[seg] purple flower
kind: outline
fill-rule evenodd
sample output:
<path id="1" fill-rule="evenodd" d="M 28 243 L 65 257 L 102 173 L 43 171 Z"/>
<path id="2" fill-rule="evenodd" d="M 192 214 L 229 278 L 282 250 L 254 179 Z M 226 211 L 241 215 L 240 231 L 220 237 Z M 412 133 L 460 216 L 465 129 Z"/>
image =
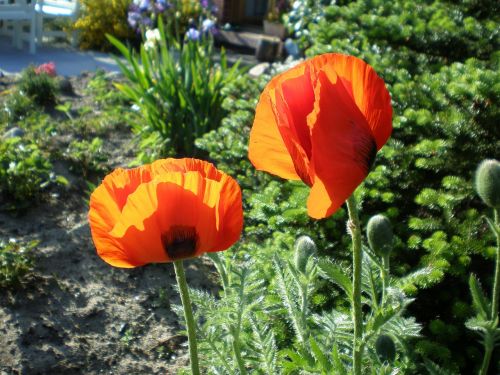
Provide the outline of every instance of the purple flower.
<path id="1" fill-rule="evenodd" d="M 135 29 L 142 18 L 140 14 L 135 12 L 130 12 L 128 13 L 128 17 L 127 19 L 130 26 Z"/>
<path id="2" fill-rule="evenodd" d="M 200 33 L 197 29 L 193 28 L 191 28 L 186 32 L 186 36 L 188 40 L 194 41 L 198 41 L 200 38 Z"/>
<path id="3" fill-rule="evenodd" d="M 164 0 L 157 0 L 154 5 L 154 9 L 156 13 L 162 13 L 164 12 L 171 7 L 171 4 L 168 2 Z"/>
<path id="4" fill-rule="evenodd" d="M 201 2 L 200 2 L 202 7 L 204 8 L 208 8 L 209 4 L 209 1 L 207 0 L 201 0 Z"/>

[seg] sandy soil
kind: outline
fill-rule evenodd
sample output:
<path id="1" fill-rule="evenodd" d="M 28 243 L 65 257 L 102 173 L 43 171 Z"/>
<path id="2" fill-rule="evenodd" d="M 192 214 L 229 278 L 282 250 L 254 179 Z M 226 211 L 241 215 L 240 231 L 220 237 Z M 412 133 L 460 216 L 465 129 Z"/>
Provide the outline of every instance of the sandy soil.
<path id="1" fill-rule="evenodd" d="M 178 333 L 181 327 L 170 306 L 181 302 L 174 288 L 175 275 L 171 264 L 153 265 L 131 270 L 118 269 L 107 265 L 97 256 L 93 246 L 87 221 L 87 198 L 84 180 L 71 174 L 64 163 L 56 164 L 57 173 L 65 175 L 71 181 L 71 185 L 19 217 L 0 211 L 0 237 L 41 241 L 35 250 L 35 268 L 22 287 L 12 290 L 0 290 L 0 374 L 176 374 L 179 368 L 187 363 L 186 338 Z M 130 132 L 120 131 L 105 139 L 105 146 L 111 154 L 110 166 L 126 166 L 133 154 Z M 202 259 L 186 261 L 188 284 L 201 289 L 212 289 L 206 277 L 211 271 L 209 263 Z M 73 85 L 82 87 L 85 83 L 78 79 L 72 79 Z"/>

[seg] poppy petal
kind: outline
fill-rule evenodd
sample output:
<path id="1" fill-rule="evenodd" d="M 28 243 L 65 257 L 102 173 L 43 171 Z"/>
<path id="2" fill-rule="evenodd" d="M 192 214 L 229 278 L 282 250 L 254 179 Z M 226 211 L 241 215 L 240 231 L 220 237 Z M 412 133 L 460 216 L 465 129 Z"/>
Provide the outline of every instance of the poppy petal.
<path id="1" fill-rule="evenodd" d="M 279 120 L 276 115 L 276 90 L 280 91 L 280 96 L 282 93 L 281 84 L 289 80 L 298 79 L 297 83 L 303 82 L 306 69 L 306 62 L 299 64 L 285 72 L 274 77 L 267 85 L 261 95 L 256 110 L 254 122 L 250 134 L 248 157 L 256 169 L 265 171 L 279 176 L 285 179 L 298 180 L 302 179 L 297 173 L 295 168 L 293 159 L 289 153 L 286 145 L 278 127 Z M 294 106 L 294 110 L 300 111 L 299 106 Z M 311 111 L 314 101 L 310 101 Z M 300 98 L 301 97 L 298 95 L 291 99 Z"/>
<path id="2" fill-rule="evenodd" d="M 374 137 L 364 116 L 354 102 L 339 76 L 334 83 L 335 77 L 320 70 L 315 91 L 316 99 L 314 111 L 308 116 L 308 122 L 311 127 L 311 138 L 313 151 L 311 164 L 314 174 L 314 180 L 308 200 L 308 214 L 314 218 L 322 218 L 330 215 L 337 210 L 363 180 L 368 173 L 376 153 L 376 146 Z"/>
<path id="3" fill-rule="evenodd" d="M 333 69 L 340 78 L 346 89 L 354 99 L 355 102 L 367 121 L 376 141 L 378 151 L 386 143 L 392 132 L 392 108 L 390 95 L 383 80 L 379 77 L 373 68 L 362 60 L 353 56 L 338 54 L 323 54 L 309 61 L 319 70 L 327 71 Z M 326 75 L 331 78 L 331 73 Z"/>
<path id="4" fill-rule="evenodd" d="M 119 219 L 122 210 L 130 194 L 134 192 L 140 184 L 151 180 L 151 173 L 148 165 L 141 167 L 127 170 L 119 168 L 104 178 L 102 183 L 92 194 L 90 200 L 89 220 L 93 241 L 97 249 L 105 249 L 106 254 L 105 257 L 110 264 L 119 267 L 135 267 L 136 264 L 125 261 L 123 246 L 112 237 L 108 233 Z"/>
<path id="5" fill-rule="evenodd" d="M 275 116 L 269 90 L 266 88 L 262 94 L 256 109 L 255 119 L 250 134 L 250 138 L 248 150 L 248 157 L 256 169 L 265 171 L 279 176 L 285 179 L 300 180 L 300 178 L 295 171 L 293 162 L 286 147 L 277 125 L 277 120 Z"/>
<path id="6" fill-rule="evenodd" d="M 216 242 L 217 246 L 205 251 L 210 252 L 226 249 L 238 240 L 241 235 L 243 227 L 243 219 L 242 196 L 241 190 L 238 184 L 234 179 L 227 175 L 225 175 L 221 181 L 221 185 L 220 198 L 218 204 L 217 217 L 218 237 Z"/>

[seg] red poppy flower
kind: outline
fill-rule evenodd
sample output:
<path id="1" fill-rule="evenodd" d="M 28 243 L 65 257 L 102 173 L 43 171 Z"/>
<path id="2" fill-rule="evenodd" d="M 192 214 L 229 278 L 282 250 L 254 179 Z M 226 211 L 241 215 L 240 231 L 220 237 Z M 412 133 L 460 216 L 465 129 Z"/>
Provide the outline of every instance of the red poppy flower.
<path id="1" fill-rule="evenodd" d="M 255 167 L 286 179 L 301 180 L 311 187 L 307 205 L 309 215 L 314 218 L 324 218 L 335 212 L 353 192 L 368 174 L 377 152 L 387 141 L 392 131 L 392 109 L 389 94 L 383 81 L 367 63 L 355 57 L 337 54 L 325 54 L 306 61 L 272 79 L 262 93 L 256 111 L 254 123 L 250 133 L 249 158 Z"/>
<path id="2" fill-rule="evenodd" d="M 89 220 L 93 240 L 99 255 L 102 259 L 113 266 L 130 268 L 150 263 L 162 263 L 197 256 L 204 253 L 225 250 L 239 239 L 243 224 L 242 201 L 240 187 L 234 179 L 217 169 L 210 163 L 194 159 L 165 159 L 134 169 L 118 169 L 105 177 L 102 183 L 91 195 L 90 202 Z"/>

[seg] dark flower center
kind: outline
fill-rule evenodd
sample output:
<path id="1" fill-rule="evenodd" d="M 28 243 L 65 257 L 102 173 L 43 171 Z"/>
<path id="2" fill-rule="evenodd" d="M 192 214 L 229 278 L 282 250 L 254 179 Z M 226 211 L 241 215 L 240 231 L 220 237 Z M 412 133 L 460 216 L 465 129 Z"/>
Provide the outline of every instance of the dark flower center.
<path id="1" fill-rule="evenodd" d="M 350 121 L 352 134 L 349 134 L 352 138 L 353 145 L 355 149 L 354 157 L 354 161 L 364 169 L 366 174 L 368 174 L 374 164 L 377 153 L 377 145 L 375 140 L 372 134 L 368 130 L 363 128 L 352 120 Z"/>
<path id="2" fill-rule="evenodd" d="M 178 260 L 192 257 L 196 252 L 199 239 L 195 228 L 188 226 L 172 226 L 169 231 L 162 235 L 162 244 L 168 256 L 171 260 Z"/>

